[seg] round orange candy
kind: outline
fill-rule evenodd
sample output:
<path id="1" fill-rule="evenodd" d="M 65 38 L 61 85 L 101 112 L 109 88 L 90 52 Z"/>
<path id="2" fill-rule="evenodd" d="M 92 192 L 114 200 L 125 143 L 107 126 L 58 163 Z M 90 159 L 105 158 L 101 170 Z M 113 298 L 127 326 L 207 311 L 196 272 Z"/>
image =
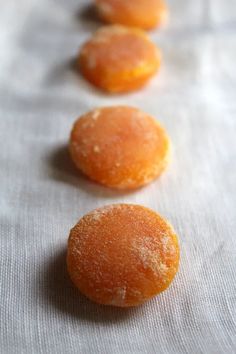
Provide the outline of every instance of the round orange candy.
<path id="1" fill-rule="evenodd" d="M 72 158 L 78 168 L 91 179 L 106 186 L 121 189 L 131 189 L 140 187 L 148 183 L 160 175 L 166 166 L 168 161 L 169 151 L 169 140 L 165 131 L 154 118 L 136 108 L 121 106 L 114 107 L 105 107 L 100 109 L 96 109 L 84 115 L 75 122 L 71 134 L 69 147 Z"/>
<path id="2" fill-rule="evenodd" d="M 103 207 L 95 210 L 84 216 L 71 231 L 68 242 L 67 261 L 68 272 L 75 286 L 79 288 L 82 293 L 92 300 L 100 304 L 126 307 L 139 305 L 168 288 L 178 270 L 179 260 L 179 247 L 177 237 L 173 229 L 163 218 L 153 211 L 142 206 L 125 204 L 117 204 Z"/>
<path id="3" fill-rule="evenodd" d="M 97 8 L 101 18 L 107 22 L 117 24 L 121 24 L 127 26 L 139 27 L 145 29 L 149 29 L 166 23 L 168 16 L 168 9 L 165 0 L 96 0 Z"/>
<path id="4" fill-rule="evenodd" d="M 80 52 L 78 60 L 80 69 L 85 78 L 93 84 L 103 90 L 113 93 L 132 91 L 141 87 L 146 83 L 148 79 L 152 77 L 160 67 L 160 52 L 155 45 L 150 40 L 142 30 L 120 26 L 107 26 L 98 30 L 89 41 L 85 43 Z"/>

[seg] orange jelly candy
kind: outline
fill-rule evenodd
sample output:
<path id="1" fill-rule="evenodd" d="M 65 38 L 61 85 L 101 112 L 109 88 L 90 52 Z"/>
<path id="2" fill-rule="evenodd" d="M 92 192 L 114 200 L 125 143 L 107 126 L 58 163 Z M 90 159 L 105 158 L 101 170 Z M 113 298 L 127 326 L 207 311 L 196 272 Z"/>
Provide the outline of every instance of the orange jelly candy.
<path id="1" fill-rule="evenodd" d="M 96 86 L 106 91 L 113 93 L 132 91 L 141 87 L 146 83 L 148 79 L 152 77 L 160 67 L 160 52 L 155 45 L 150 40 L 142 30 L 117 26 L 107 26 L 98 30 L 90 40 L 84 44 L 79 55 L 78 62 L 81 71 L 86 79 Z"/>
<path id="2" fill-rule="evenodd" d="M 126 307 L 139 305 L 168 288 L 178 270 L 179 260 L 179 247 L 177 237 L 173 229 L 161 216 L 149 209 L 138 205 L 118 204 L 103 207 L 95 210 L 84 216 L 71 231 L 68 242 L 67 261 L 68 272 L 75 286 L 79 288 L 82 293 L 92 300 L 100 304 Z"/>
<path id="3" fill-rule="evenodd" d="M 168 162 L 169 150 L 169 140 L 165 131 L 154 118 L 136 108 L 124 106 L 118 106 L 114 107 L 105 107 L 100 109 L 96 109 L 84 115 L 75 122 L 71 134 L 69 147 L 72 158 L 78 168 L 91 179 L 106 186 L 121 189 L 131 189 L 140 187 L 148 183 L 161 174 Z"/>
<path id="4" fill-rule="evenodd" d="M 166 23 L 168 16 L 168 9 L 165 0 L 96 0 L 97 9 L 99 14 L 101 18 L 107 22 L 117 24 L 121 24 L 127 26 L 139 27 L 145 29 L 149 29 Z"/>

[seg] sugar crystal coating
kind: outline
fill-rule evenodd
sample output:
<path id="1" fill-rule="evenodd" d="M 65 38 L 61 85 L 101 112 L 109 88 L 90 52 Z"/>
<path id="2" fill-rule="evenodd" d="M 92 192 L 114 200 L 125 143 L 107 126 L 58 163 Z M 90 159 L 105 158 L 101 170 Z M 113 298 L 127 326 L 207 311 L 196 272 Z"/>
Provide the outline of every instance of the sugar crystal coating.
<path id="1" fill-rule="evenodd" d="M 74 162 L 79 169 L 91 179 L 106 186 L 119 189 L 131 189 L 140 187 L 148 183 L 160 175 L 167 165 L 169 154 L 169 140 L 165 131 L 154 118 L 136 108 L 124 106 L 116 106 L 112 107 L 105 107 L 91 111 L 79 118 L 75 123 L 71 133 L 69 146 L 71 155 Z"/>
<path id="2" fill-rule="evenodd" d="M 179 258 L 179 247 L 177 237 L 171 226 L 160 216 L 152 210 L 138 205 L 122 204 L 116 204 L 97 209 L 84 216 L 71 231 L 68 242 L 67 263 L 69 274 L 74 284 L 89 298 L 97 303 L 122 307 L 134 306 L 139 305 L 168 288 L 178 270 Z"/>
<path id="3" fill-rule="evenodd" d="M 137 89 L 144 85 L 157 71 L 160 66 L 160 51 L 149 39 L 142 30 L 113 25 L 104 27 L 98 30 L 89 41 L 85 43 L 80 52 L 78 59 L 78 63 L 81 71 L 86 79 L 96 86 L 106 91 L 114 93 L 121 92 L 125 92 Z"/>

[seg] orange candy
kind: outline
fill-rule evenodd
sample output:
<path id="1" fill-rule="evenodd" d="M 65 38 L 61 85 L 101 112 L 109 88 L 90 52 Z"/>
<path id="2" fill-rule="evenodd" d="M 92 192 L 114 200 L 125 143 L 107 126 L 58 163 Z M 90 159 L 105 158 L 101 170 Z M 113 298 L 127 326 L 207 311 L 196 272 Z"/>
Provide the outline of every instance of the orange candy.
<path id="1" fill-rule="evenodd" d="M 71 231 L 68 243 L 67 262 L 68 272 L 75 286 L 79 288 L 82 293 L 92 300 L 100 304 L 126 307 L 139 305 L 168 288 L 178 270 L 179 260 L 179 247 L 177 237 L 171 226 L 160 216 L 153 211 L 139 205 L 117 204 L 97 209 L 84 216 Z"/>
<path id="2" fill-rule="evenodd" d="M 165 24 L 168 17 L 168 9 L 166 4 L 164 0 L 96 0 L 97 8 L 101 18 L 107 22 L 117 24 L 121 24 L 127 26 L 139 27 L 144 29 L 148 29 Z"/>
<path id="3" fill-rule="evenodd" d="M 155 45 L 149 39 L 144 32 L 138 29 L 122 27 L 123 26 L 107 26 L 98 30 L 89 41 L 84 44 L 79 55 L 78 62 L 82 73 L 86 79 L 96 86 L 106 91 L 113 93 L 132 91 L 141 87 L 156 73 L 160 66 L 160 52 Z"/>
<path id="4" fill-rule="evenodd" d="M 78 168 L 91 179 L 109 187 L 120 189 L 131 189 L 140 187 L 148 183 L 160 175 L 167 165 L 169 153 L 169 140 L 164 129 L 160 125 L 154 118 L 136 108 L 121 106 L 107 107 L 95 110 L 85 114 L 75 122 L 71 134 L 69 147 L 72 158 Z"/>

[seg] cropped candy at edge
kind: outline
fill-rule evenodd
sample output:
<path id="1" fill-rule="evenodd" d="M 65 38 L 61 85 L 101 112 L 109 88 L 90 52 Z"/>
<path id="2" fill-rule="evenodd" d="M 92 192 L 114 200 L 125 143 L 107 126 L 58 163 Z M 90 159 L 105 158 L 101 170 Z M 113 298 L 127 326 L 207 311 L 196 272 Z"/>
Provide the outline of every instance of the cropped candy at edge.
<path id="1" fill-rule="evenodd" d="M 169 13 L 166 1 L 162 0 L 99 0 L 95 0 L 96 7 L 99 15 L 101 19 L 108 23 L 121 24 L 126 26 L 137 27 L 142 28 L 147 30 L 155 27 L 159 27 L 166 24 L 168 17 Z"/>

